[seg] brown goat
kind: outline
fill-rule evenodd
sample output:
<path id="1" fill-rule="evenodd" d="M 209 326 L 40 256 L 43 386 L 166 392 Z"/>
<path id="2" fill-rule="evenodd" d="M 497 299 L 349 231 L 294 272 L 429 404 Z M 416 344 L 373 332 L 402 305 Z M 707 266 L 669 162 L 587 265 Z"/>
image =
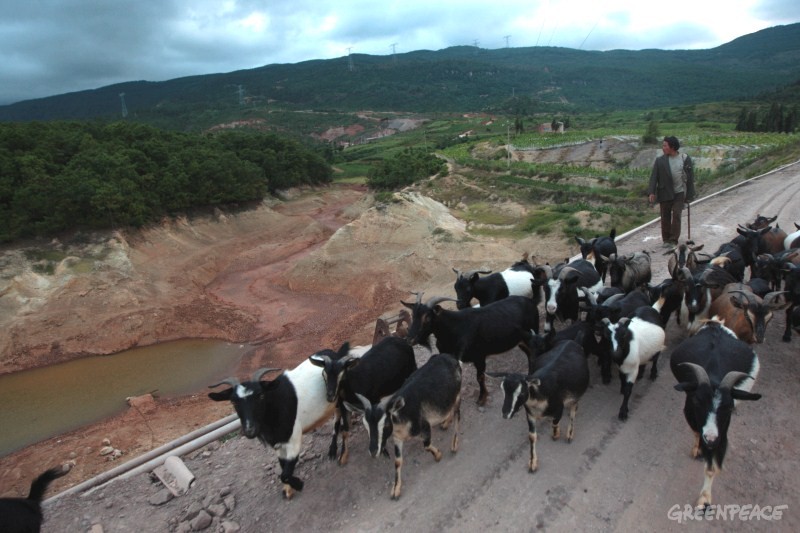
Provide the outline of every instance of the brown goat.
<path id="1" fill-rule="evenodd" d="M 763 343 L 766 327 L 772 318 L 774 311 L 786 309 L 788 305 L 783 291 L 770 292 L 762 299 L 753 293 L 751 288 L 744 284 L 739 282 L 727 284 L 721 294 L 713 300 L 708 316 L 715 320 L 723 322 L 725 326 L 733 331 L 739 339 L 750 344 L 757 343 Z"/>

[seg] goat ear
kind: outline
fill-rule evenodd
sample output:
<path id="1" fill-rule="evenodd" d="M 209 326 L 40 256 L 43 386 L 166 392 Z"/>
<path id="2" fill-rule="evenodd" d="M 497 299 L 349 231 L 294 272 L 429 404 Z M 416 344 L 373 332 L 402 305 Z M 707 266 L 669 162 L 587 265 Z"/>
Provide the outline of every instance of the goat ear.
<path id="1" fill-rule="evenodd" d="M 231 397 L 233 392 L 233 388 L 229 388 L 222 391 L 216 392 L 212 392 L 208 393 L 208 397 L 214 401 L 229 401 Z"/>
<path id="2" fill-rule="evenodd" d="M 394 399 L 391 404 L 387 406 L 387 410 L 390 414 L 394 414 L 401 410 L 405 406 L 405 402 L 404 397 L 400 396 Z"/>
<path id="3" fill-rule="evenodd" d="M 350 343 L 347 341 L 345 341 L 340 348 L 337 353 L 338 357 L 340 358 L 348 355 L 350 348 Z"/>
<path id="4" fill-rule="evenodd" d="M 753 393 L 733 388 L 731 391 L 731 395 L 733 399 L 747 401 L 754 401 L 759 400 L 762 396 L 761 394 Z"/>
<path id="5" fill-rule="evenodd" d="M 351 403 L 346 401 L 343 402 L 343 403 L 345 407 L 349 412 L 356 413 L 364 413 L 364 408 Z"/>
<path id="6" fill-rule="evenodd" d="M 541 379 L 528 376 L 526 380 L 529 386 L 534 389 L 538 389 L 541 385 Z"/>
<path id="7" fill-rule="evenodd" d="M 324 368 L 325 364 L 325 360 L 324 356 L 321 356 L 317 354 L 314 354 L 308 357 L 309 361 L 314 365 L 319 367 Z"/>
<path id="8" fill-rule="evenodd" d="M 682 382 L 674 385 L 674 389 L 678 391 L 689 392 L 693 392 L 697 390 L 698 384 L 697 382 Z"/>
<path id="9" fill-rule="evenodd" d="M 740 309 L 743 309 L 747 307 L 747 304 L 742 302 L 737 296 L 733 295 L 730 296 L 730 301 L 733 306 Z"/>

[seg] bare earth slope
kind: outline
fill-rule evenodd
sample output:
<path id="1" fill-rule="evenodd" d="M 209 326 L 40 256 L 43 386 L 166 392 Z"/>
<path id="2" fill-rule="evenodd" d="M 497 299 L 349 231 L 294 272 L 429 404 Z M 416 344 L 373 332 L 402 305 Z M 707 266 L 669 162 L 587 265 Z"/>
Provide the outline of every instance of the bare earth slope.
<path id="1" fill-rule="evenodd" d="M 106 531 L 184 531 L 207 510 L 212 528 L 240 526 L 242 531 L 313 530 L 366 531 L 396 529 L 423 531 L 614 530 L 673 530 L 678 524 L 667 517 L 670 508 L 695 502 L 702 480 L 702 464 L 689 458 L 691 435 L 681 413 L 683 395 L 673 390 L 668 364 L 669 351 L 686 335 L 672 322 L 667 330 L 668 349 L 660 361 L 661 375 L 654 383 L 645 379 L 634 386 L 630 419 L 623 424 L 615 418 L 621 400 L 616 382 L 605 387 L 592 364 L 592 383 L 578 411 L 575 440 L 571 444 L 547 438 L 547 424 L 541 424 L 539 446 L 540 470 L 532 476 L 525 468 L 528 449 L 526 423 L 519 415 L 510 421 L 500 418 L 501 395 L 495 386 L 487 408 L 480 410 L 474 404 L 477 389 L 472 366 L 465 367 L 460 450 L 436 463 L 417 441 L 406 446 L 403 497 L 391 502 L 392 460 L 370 458 L 365 451 L 365 435 L 360 426 L 353 433 L 350 464 L 341 468 L 326 458 L 331 424 L 304 438 L 307 448 L 297 474 L 306 481 L 306 489 L 290 502 L 281 501 L 276 455 L 255 441 L 237 438 L 214 444 L 184 459 L 198 479 L 187 494 L 158 506 L 149 502 L 162 488 L 143 475 L 111 484 L 90 495 L 62 497 L 47 505 L 45 531 L 86 531 L 98 523 Z M 416 195 L 390 206 L 341 208 L 332 219 L 327 208 L 337 202 L 325 195 L 297 199 L 273 210 L 297 222 L 290 226 L 303 235 L 324 235 L 304 250 L 291 247 L 292 239 L 217 250 L 218 268 L 203 278 L 201 299 L 216 309 L 228 309 L 244 318 L 262 342 L 243 366 L 287 366 L 318 348 L 350 339 L 357 345 L 370 342 L 374 317 L 398 311 L 398 302 L 415 290 L 451 294 L 452 266 L 502 268 L 526 251 L 550 261 L 577 252 L 547 243 L 512 244 L 472 240 L 442 206 Z M 798 338 L 782 344 L 783 314 L 778 314 L 768 328 L 768 340 L 757 348 L 763 368 L 754 390 L 765 395 L 760 402 L 744 402 L 734 414 L 726 466 L 714 486 L 714 502 L 726 504 L 788 505 L 780 521 L 717 521 L 692 524 L 692 529 L 798 531 L 800 520 L 797 449 L 800 426 L 792 415 L 796 398 Z M 800 172 L 796 165 L 692 206 L 692 237 L 710 250 L 735 236 L 735 224 L 750 221 L 757 214 L 776 215 L 786 229 L 800 219 Z M 2 486 L 23 487 L 47 459 L 57 463 L 73 455 L 78 467 L 93 460 L 100 442 L 86 443 L 77 434 L 44 445 L 49 454 L 8 456 L 1 461 Z M 655 225 L 617 241 L 622 253 L 645 249 L 653 252 L 655 281 L 667 276 Z M 522 370 L 523 354 L 514 351 L 489 358 L 489 370 Z M 209 402 L 202 396 L 188 400 L 178 416 L 207 409 Z M 433 442 L 445 449 L 449 434 L 436 429 Z M 94 453 L 81 454 L 82 446 L 95 446 Z M 420 363 L 430 354 L 419 348 Z M 309 216 L 317 202 L 321 211 Z"/>

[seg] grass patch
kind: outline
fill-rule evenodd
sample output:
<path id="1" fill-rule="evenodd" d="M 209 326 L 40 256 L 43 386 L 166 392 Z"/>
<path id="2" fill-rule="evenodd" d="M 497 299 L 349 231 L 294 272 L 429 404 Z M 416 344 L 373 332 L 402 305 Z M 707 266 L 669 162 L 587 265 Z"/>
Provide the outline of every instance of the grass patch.
<path id="1" fill-rule="evenodd" d="M 510 225 L 518 222 L 518 218 L 510 214 L 499 211 L 495 206 L 481 202 L 469 206 L 464 216 L 468 221 L 480 224 L 497 225 Z"/>

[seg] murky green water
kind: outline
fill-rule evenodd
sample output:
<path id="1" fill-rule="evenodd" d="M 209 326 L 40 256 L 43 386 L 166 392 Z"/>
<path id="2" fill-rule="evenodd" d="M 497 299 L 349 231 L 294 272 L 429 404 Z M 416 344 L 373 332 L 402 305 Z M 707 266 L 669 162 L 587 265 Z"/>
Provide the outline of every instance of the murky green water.
<path id="1" fill-rule="evenodd" d="M 161 396 L 176 396 L 207 391 L 206 387 L 232 374 L 248 347 L 243 345 L 211 340 L 183 340 L 129 350 L 108 356 L 89 357 L 52 366 L 0 376 L 0 456 L 39 441 L 103 419 L 127 409 L 126 398 L 153 392 Z"/>

